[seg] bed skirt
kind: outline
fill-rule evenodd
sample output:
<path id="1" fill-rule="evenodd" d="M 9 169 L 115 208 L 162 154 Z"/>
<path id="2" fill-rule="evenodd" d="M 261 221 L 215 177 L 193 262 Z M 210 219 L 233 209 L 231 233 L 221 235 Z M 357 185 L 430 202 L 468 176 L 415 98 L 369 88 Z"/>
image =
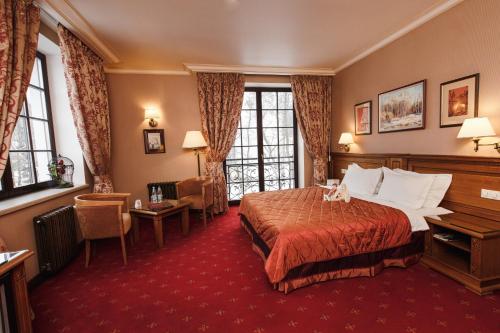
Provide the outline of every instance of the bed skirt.
<path id="1" fill-rule="evenodd" d="M 340 258 L 326 261 L 305 264 L 290 270 L 285 278 L 272 286 L 276 289 L 286 294 L 298 288 L 304 287 L 316 283 L 336 279 L 359 277 L 371 277 L 376 275 L 382 271 L 385 267 L 397 267 L 406 268 L 418 262 L 422 255 L 424 250 L 424 242 L 425 232 L 421 231 L 412 233 L 411 242 L 405 245 L 381 251 Z M 241 225 L 248 233 L 252 241 L 252 249 L 265 261 L 270 252 L 269 248 L 256 232 L 245 216 L 240 214 Z"/>

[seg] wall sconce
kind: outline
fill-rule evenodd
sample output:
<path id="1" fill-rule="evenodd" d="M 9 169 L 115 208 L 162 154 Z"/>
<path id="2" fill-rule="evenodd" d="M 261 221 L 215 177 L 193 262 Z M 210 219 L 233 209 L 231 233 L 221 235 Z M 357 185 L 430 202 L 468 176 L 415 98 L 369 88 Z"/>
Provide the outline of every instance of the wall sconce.
<path id="1" fill-rule="evenodd" d="M 156 127 L 158 124 L 157 120 L 155 120 L 160 118 L 160 116 L 157 110 L 152 108 L 148 108 L 146 109 L 145 110 L 144 117 L 147 121 L 149 118 L 149 126 L 152 127 Z"/>
<path id="2" fill-rule="evenodd" d="M 345 152 L 349 152 L 350 149 L 350 145 L 354 143 L 354 142 L 352 134 L 353 133 L 346 132 L 342 133 L 338 142 L 341 146 L 341 147 Z"/>
<path id="3" fill-rule="evenodd" d="M 482 117 L 480 118 L 472 118 L 466 119 L 462 125 L 458 134 L 456 138 L 472 138 L 474 145 L 474 151 L 477 152 L 480 146 L 493 146 L 500 154 L 500 143 L 496 143 L 482 144 L 479 143 L 482 137 L 488 137 L 497 136 L 491 125 L 487 117 Z"/>

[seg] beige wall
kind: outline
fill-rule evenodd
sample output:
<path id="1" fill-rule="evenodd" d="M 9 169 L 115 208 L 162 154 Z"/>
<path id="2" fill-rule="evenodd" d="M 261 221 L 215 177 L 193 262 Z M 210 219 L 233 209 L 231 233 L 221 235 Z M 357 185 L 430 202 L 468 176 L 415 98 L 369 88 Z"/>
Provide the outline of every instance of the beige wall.
<path id="1" fill-rule="evenodd" d="M 195 154 L 181 148 L 186 130 L 201 130 L 198 101 L 196 76 L 132 75 L 108 74 L 108 86 L 111 114 L 112 152 L 112 173 L 116 191 L 132 193 L 132 200 L 138 199 L 147 200 L 147 194 L 146 183 L 158 181 L 180 180 L 198 175 Z M 143 138 L 143 129 L 149 128 L 148 123 L 144 119 L 144 108 L 154 106 L 161 114 L 158 127 L 165 129 L 166 153 L 145 155 L 144 151 Z M 260 77 L 252 76 L 247 78 L 247 82 L 276 83 L 286 83 L 290 81 L 285 77 Z M 312 174 L 310 158 L 306 154 L 304 163 L 306 174 L 304 183 L 308 184 Z M 202 173 L 204 156 L 202 156 Z"/>
<path id="2" fill-rule="evenodd" d="M 88 188 L 77 192 L 70 193 L 66 195 L 26 208 L 20 210 L 12 213 L 0 216 L 0 234 L 7 244 L 9 250 L 13 250 L 30 249 L 36 252 L 36 244 L 33 225 L 33 217 L 34 217 L 61 206 L 70 205 L 74 202 L 74 196 L 88 192 Z M 39 271 L 36 255 L 26 261 L 26 272 L 28 280 L 37 275 Z"/>
<path id="3" fill-rule="evenodd" d="M 439 128 L 440 83 L 479 72 L 480 76 L 479 115 L 489 117 L 497 133 L 500 133 L 500 22 L 497 17 L 500 12 L 500 0 L 467 0 L 462 3 L 357 63 L 338 73 L 334 79 L 333 114 L 333 141 L 337 143 L 341 132 L 348 131 L 354 132 L 354 121 L 353 108 L 354 104 L 368 100 L 373 100 L 372 135 L 354 137 L 357 144 L 352 147 L 351 152 L 368 153 L 414 153 L 475 155 L 469 140 L 461 140 L 455 139 L 460 127 Z M 378 93 L 427 78 L 427 106 L 426 129 L 421 130 L 384 134 L 377 134 Z M 477 155 L 499 157 L 498 153 L 489 147 L 482 147 Z"/>
<path id="4" fill-rule="evenodd" d="M 132 192 L 132 200 L 139 198 L 143 200 L 147 199 L 146 183 L 156 181 L 179 180 L 197 175 L 197 168 L 195 154 L 181 148 L 186 130 L 201 130 L 201 125 L 198 104 L 196 77 L 192 76 L 134 75 L 124 75 L 110 74 L 108 78 L 108 88 L 111 113 L 112 153 L 112 172 L 115 189 L 120 192 Z M 144 118 L 144 111 L 145 107 L 155 107 L 161 114 L 157 128 L 165 130 L 166 154 L 144 154 L 143 129 L 149 128 L 148 122 Z"/>

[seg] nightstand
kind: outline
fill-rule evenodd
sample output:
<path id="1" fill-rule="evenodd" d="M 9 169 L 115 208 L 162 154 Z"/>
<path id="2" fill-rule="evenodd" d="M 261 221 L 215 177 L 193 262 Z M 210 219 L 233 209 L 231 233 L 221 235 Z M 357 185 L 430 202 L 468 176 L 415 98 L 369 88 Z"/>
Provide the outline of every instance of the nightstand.
<path id="1" fill-rule="evenodd" d="M 425 217 L 431 230 L 426 234 L 424 255 L 422 259 L 423 264 L 450 277 L 464 284 L 467 288 L 480 295 L 491 293 L 493 290 L 500 289 L 500 223 L 496 221 L 460 213 L 453 213 L 436 217 Z"/>

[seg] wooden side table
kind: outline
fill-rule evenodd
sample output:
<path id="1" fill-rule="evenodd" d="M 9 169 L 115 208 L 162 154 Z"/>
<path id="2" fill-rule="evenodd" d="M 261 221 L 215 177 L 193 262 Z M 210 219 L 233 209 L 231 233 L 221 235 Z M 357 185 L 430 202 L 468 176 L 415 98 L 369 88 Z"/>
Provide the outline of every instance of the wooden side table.
<path id="1" fill-rule="evenodd" d="M 14 309 L 17 327 L 17 332 L 22 333 L 28 333 L 32 332 L 31 313 L 27 288 L 24 261 L 35 254 L 29 250 L 23 250 L 21 251 L 0 253 L 0 255 L 9 260 L 4 262 L 0 267 L 0 276 L 6 274 L 10 274 L 11 285 L 14 304 Z"/>
<path id="2" fill-rule="evenodd" d="M 175 200 L 167 200 L 174 206 L 157 211 L 146 209 L 131 209 L 129 210 L 132 220 L 134 234 L 133 235 L 135 240 L 138 241 L 140 232 L 139 228 L 140 220 L 153 222 L 156 244 L 158 248 L 162 248 L 164 244 L 163 231 L 163 219 L 174 214 L 181 214 L 181 225 L 182 231 L 185 236 L 189 234 L 189 208 L 190 202 Z"/>
<path id="3" fill-rule="evenodd" d="M 480 295 L 488 294 L 495 290 L 500 289 L 500 223 L 495 221 L 475 216 L 459 213 L 454 213 L 440 216 L 441 219 L 426 217 L 430 230 L 426 235 L 424 255 L 422 259 L 422 263 L 464 284 L 467 288 Z M 439 239 L 440 235 L 451 235 L 451 239 L 447 240 Z"/>

